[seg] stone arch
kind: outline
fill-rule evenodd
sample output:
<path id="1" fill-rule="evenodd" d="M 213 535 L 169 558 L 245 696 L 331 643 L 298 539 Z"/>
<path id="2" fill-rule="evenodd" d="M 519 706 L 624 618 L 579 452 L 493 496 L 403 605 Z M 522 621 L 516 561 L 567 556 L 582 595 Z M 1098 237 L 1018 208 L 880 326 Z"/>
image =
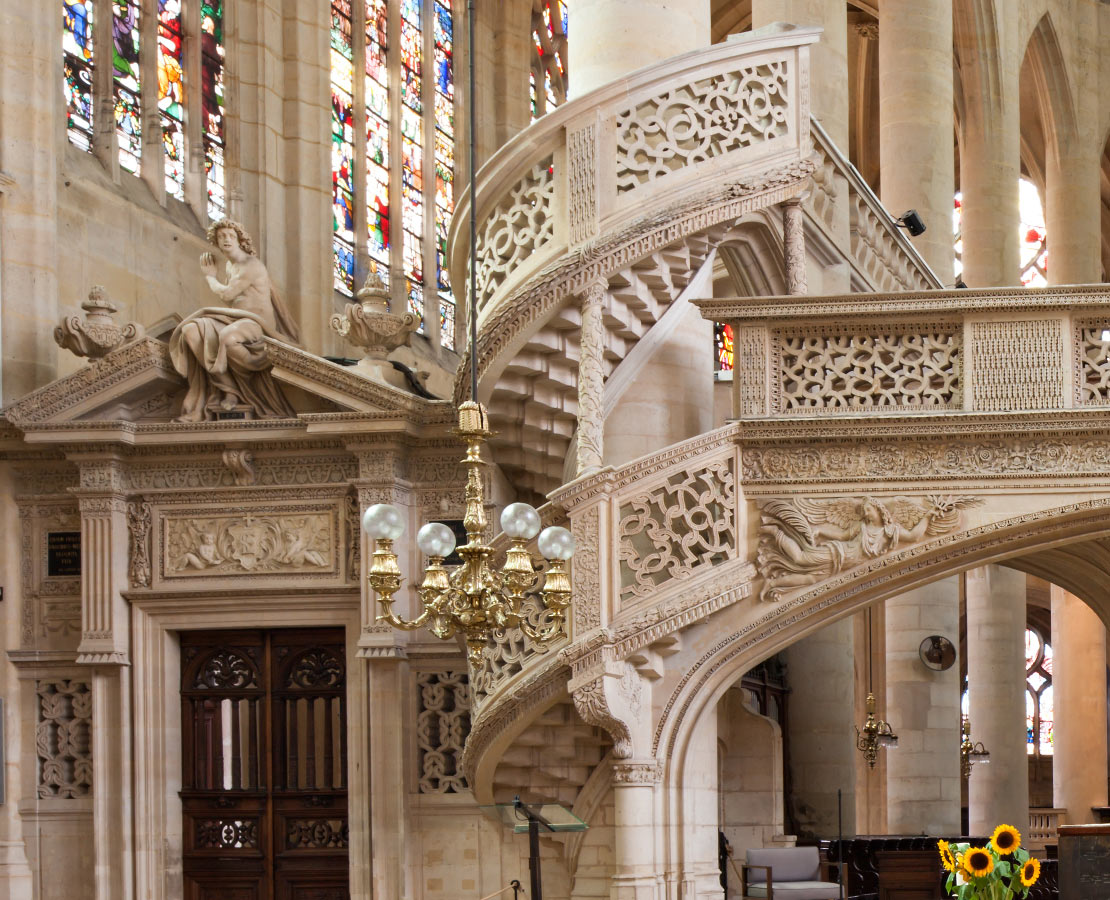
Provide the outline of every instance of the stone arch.
<path id="1" fill-rule="evenodd" d="M 1069 149 L 1078 136 L 1074 98 L 1067 67 L 1050 12 L 1046 12 L 1034 28 L 1027 42 L 1019 75 L 1021 102 L 1021 158 L 1024 167 L 1034 182 L 1043 189 L 1046 160 Z"/>
<path id="2" fill-rule="evenodd" d="M 1110 496 L 995 521 L 896 553 L 824 582 L 762 612 L 762 605 L 747 604 L 724 611 L 714 633 L 723 635 L 701 657 L 687 664 L 665 703 L 653 737 L 653 754 L 667 761 L 666 778 L 679 785 L 688 742 L 699 721 L 716 706 L 730 686 L 747 670 L 823 626 L 853 614 L 869 605 L 976 566 L 1000 563 L 1045 575 L 1089 604 L 1104 622 L 1110 622 L 1110 591 L 1094 579 L 1099 557 L 1110 559 Z"/>

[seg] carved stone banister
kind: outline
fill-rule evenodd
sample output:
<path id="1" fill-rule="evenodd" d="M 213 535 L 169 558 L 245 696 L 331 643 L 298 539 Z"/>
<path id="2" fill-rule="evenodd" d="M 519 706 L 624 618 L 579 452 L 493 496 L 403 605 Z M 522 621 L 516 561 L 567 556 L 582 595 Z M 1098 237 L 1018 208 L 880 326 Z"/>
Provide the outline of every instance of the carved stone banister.
<path id="1" fill-rule="evenodd" d="M 808 46 L 819 38 L 820 29 L 788 27 L 744 36 L 672 58 L 575 98 L 542 118 L 504 145 L 477 173 L 478 287 L 479 329 L 512 304 L 549 267 L 569 264 L 555 302 L 651 251 L 653 242 L 671 243 L 685 231 L 697 231 L 711 225 L 716 205 L 723 221 L 737 212 L 706 186 L 732 184 L 732 200 L 766 189 L 768 173 L 778 173 L 779 185 L 800 183 L 809 173 Z M 448 252 L 454 284 L 467 284 L 469 197 L 464 192 L 450 230 Z M 656 227 L 672 229 L 659 237 L 651 234 Z M 685 135 L 680 141 L 672 132 L 680 127 Z M 623 237 L 636 245 L 622 250 Z M 779 202 L 783 194 L 758 205 Z M 594 247 L 604 234 L 605 248 Z"/>
<path id="2" fill-rule="evenodd" d="M 854 268 L 853 281 L 857 290 L 894 291 L 922 290 L 944 287 L 905 233 L 895 225 L 891 215 L 842 150 L 836 146 L 817 120 L 810 122 L 814 150 L 819 158 L 813 178 L 814 188 L 805 202 L 808 213 L 828 231 L 835 230 L 836 207 L 844 202 L 841 193 L 846 188 L 849 219 L 850 258 Z M 938 223 L 938 227 L 947 227 L 947 223 Z"/>
<path id="3" fill-rule="evenodd" d="M 790 297 L 693 300 L 707 318 L 733 324 L 738 364 L 734 379 L 734 414 L 738 419 L 819 418 L 866 414 L 989 413 L 1110 407 L 1110 286 L 1090 285 L 1030 290 L 1015 288 L 807 297 L 803 304 Z"/>

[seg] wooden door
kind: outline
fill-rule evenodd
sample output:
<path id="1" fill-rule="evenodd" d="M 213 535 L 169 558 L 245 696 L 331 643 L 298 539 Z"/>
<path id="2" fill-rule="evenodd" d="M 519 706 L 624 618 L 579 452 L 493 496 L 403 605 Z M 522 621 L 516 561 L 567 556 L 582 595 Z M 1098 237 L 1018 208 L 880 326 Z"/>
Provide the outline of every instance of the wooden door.
<path id="1" fill-rule="evenodd" d="M 182 634 L 182 785 L 185 900 L 348 900 L 348 849 L 345 661 L 343 629 L 193 632 Z"/>

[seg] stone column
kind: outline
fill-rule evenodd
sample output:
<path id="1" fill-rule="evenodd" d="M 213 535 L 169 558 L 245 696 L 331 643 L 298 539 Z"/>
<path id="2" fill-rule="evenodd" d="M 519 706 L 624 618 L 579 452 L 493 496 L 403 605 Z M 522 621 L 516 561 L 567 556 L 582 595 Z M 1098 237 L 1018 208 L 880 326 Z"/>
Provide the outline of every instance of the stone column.
<path id="1" fill-rule="evenodd" d="M 654 798 L 655 788 L 661 779 L 661 766 L 654 760 L 629 760 L 613 762 L 614 830 L 614 873 L 611 884 L 610 900 L 656 900 L 659 880 L 654 862 L 655 831 Z"/>
<path id="2" fill-rule="evenodd" d="M 1091 807 L 1107 805 L 1107 755 L 1106 628 L 1094 611 L 1081 600 L 1058 586 L 1051 585 L 1054 713 L 1053 805 L 1066 811 L 1061 824 L 1080 824 L 1094 821 Z"/>
<path id="3" fill-rule="evenodd" d="M 1026 696 L 1024 639 L 1026 616 L 1026 574 L 999 566 L 986 566 L 966 572 L 967 661 L 970 722 L 972 741 L 982 742 L 991 755 L 990 765 L 974 765 L 969 783 L 969 834 L 990 834 L 999 823 L 1011 824 L 1021 830 L 1027 828 L 1029 799 L 1027 750 L 1025 730 Z"/>
<path id="4" fill-rule="evenodd" d="M 958 582 L 955 576 L 913 590 L 886 602 L 886 664 L 887 718 L 899 739 L 898 747 L 885 751 L 888 777 L 887 788 L 888 831 L 893 834 L 955 834 L 960 832 L 960 755 L 959 665 L 939 673 L 926 668 L 919 658 L 920 641 L 934 633 L 958 642 Z"/>
<path id="5" fill-rule="evenodd" d="M 669 0 L 578 0 L 568 5 L 568 33 L 575 36 L 569 42 L 568 76 L 570 96 L 579 97 L 593 89 L 622 77 L 633 71 L 687 51 L 708 47 L 711 39 L 711 13 L 709 0 L 685 0 L 681 4 Z"/>
<path id="6" fill-rule="evenodd" d="M 855 834 L 856 749 L 855 744 L 853 621 L 843 619 L 790 646 L 785 652 L 788 682 L 791 690 L 789 719 L 793 814 L 800 836 L 835 837 L 837 832 L 837 790 L 843 791 L 843 822 L 845 835 Z"/>
<path id="7" fill-rule="evenodd" d="M 681 784 L 682 844 L 681 897 L 700 898 L 720 897 L 718 853 L 718 834 L 720 826 L 718 771 L 719 767 L 719 753 L 717 741 L 717 712 L 715 706 L 707 709 L 700 715 L 687 744 Z"/>
<path id="8" fill-rule="evenodd" d="M 808 293 L 806 274 L 806 262 L 803 211 L 801 199 L 795 198 L 783 202 L 784 256 L 788 295 L 804 295 Z"/>
<path id="9" fill-rule="evenodd" d="M 405 898 L 411 895 L 405 877 L 408 827 L 406 800 L 406 778 L 405 763 L 408 753 L 406 718 L 407 696 L 405 685 L 409 671 L 405 651 L 400 647 L 382 647 L 368 650 L 360 648 L 359 655 L 365 659 L 369 693 L 369 769 L 370 842 L 372 849 L 371 897 Z"/>
<path id="10" fill-rule="evenodd" d="M 580 355 L 578 371 L 578 417 L 576 474 L 581 475 L 600 468 L 602 464 L 604 421 L 602 405 L 604 386 L 604 370 L 603 361 L 605 330 L 602 318 L 606 293 L 605 282 L 599 281 L 591 284 L 581 296 L 581 324 Z"/>
<path id="11" fill-rule="evenodd" d="M 970 21 L 957 33 L 962 65 L 961 76 L 965 89 L 965 102 L 962 112 L 960 152 L 960 188 L 962 196 L 962 279 L 972 288 L 1012 285 L 1019 281 L 1019 248 L 1015 227 L 1019 220 L 1020 130 L 1019 103 L 1008 99 L 1019 97 L 1018 75 L 1021 58 L 1017 46 L 1018 17 L 1001 15 L 990 21 L 980 34 Z M 989 91 L 984 87 L 992 83 L 999 86 Z"/>
<path id="12" fill-rule="evenodd" d="M 92 701 L 91 754 L 93 767 L 94 897 L 98 900 L 129 900 L 134 894 L 133 871 L 131 698 L 130 691 L 130 609 L 121 592 L 128 587 L 128 527 L 122 463 L 112 458 L 79 459 L 81 487 L 76 491 L 81 515 L 81 550 L 82 634 L 75 662 L 92 666 Z"/>
<path id="13" fill-rule="evenodd" d="M 1068 146 L 1057 147 L 1050 142 L 1046 170 L 1045 211 L 1050 263 L 1047 270 L 1049 283 L 1054 285 L 1096 283 L 1102 279 L 1101 243 L 1102 227 L 1099 187 L 1101 155 L 1092 151 L 1084 154 L 1073 139 Z M 1059 143 L 1065 143 L 1062 135 Z"/>
<path id="14" fill-rule="evenodd" d="M 847 32 L 848 22 L 845 4 L 836 0 L 752 0 L 752 28 L 757 29 L 775 22 L 787 22 L 802 26 L 820 26 L 823 30 L 820 41 L 810 47 L 810 77 L 811 111 L 846 157 L 849 147 L 849 85 L 847 65 Z"/>
<path id="15" fill-rule="evenodd" d="M 954 190 L 953 73 L 952 54 L 952 0 L 884 0 L 879 9 L 879 87 L 881 192 L 883 204 L 895 217 L 914 207 L 927 225 L 926 233 L 912 240 L 943 284 L 953 282 L 953 247 L 951 225 Z"/>

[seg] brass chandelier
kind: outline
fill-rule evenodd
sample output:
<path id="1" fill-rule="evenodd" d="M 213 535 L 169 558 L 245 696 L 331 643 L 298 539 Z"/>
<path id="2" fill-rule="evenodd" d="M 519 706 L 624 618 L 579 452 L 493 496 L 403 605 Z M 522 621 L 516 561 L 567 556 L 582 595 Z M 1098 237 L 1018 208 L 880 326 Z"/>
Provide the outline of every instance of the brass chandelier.
<path id="1" fill-rule="evenodd" d="M 457 550 L 462 563 L 452 570 L 444 562 L 455 548 L 455 533 L 443 523 L 427 523 L 417 533 L 417 544 L 427 558 L 423 581 L 417 590 L 423 608 L 411 621 L 400 617 L 393 609 L 394 597 L 403 582 L 393 542 L 402 536 L 406 519 L 397 507 L 383 503 L 369 507 L 362 516 L 362 529 L 375 542 L 368 580 L 377 597 L 381 612 L 376 618 L 404 631 L 425 627 L 438 638 L 446 640 L 458 634 L 465 639 L 470 665 L 479 667 L 483 651 L 494 631 L 517 626 L 533 643 L 546 644 L 565 634 L 565 611 L 571 601 L 571 587 L 566 565 L 575 550 L 574 538 L 567 529 L 555 526 L 542 530 L 538 511 L 525 503 L 512 503 L 503 510 L 499 523 L 511 543 L 500 572 L 491 567 L 494 548 L 483 540 L 486 528 L 481 449 L 490 434 L 486 410 L 478 402 L 476 275 L 477 244 L 476 179 L 472 170 L 469 188 L 469 342 L 471 399 L 460 405 L 458 434 L 466 446 L 465 530 L 468 541 Z M 539 577 L 526 543 L 538 535 L 538 549 L 549 564 L 541 594 L 544 610 L 535 626 L 522 611 L 526 593 L 534 588 Z M 469 103 L 469 161 L 475 161 L 475 103 Z M 474 97 L 474 54 L 469 55 L 469 97 Z M 468 3 L 468 33 L 474 34 L 474 0 Z"/>
<path id="2" fill-rule="evenodd" d="M 867 611 L 867 641 L 869 690 L 866 700 L 867 717 L 862 729 L 856 726 L 856 747 L 864 756 L 870 769 L 875 767 L 879 748 L 897 748 L 898 738 L 890 724 L 878 718 L 876 714 L 876 700 L 873 690 L 872 631 L 872 612 L 870 606 Z"/>
<path id="3" fill-rule="evenodd" d="M 990 762 L 990 753 L 981 742 L 971 742 L 969 717 L 965 715 L 962 718 L 962 738 L 960 746 L 961 770 L 963 779 L 969 779 L 974 764 L 979 763 L 986 764 Z"/>
<path id="4" fill-rule="evenodd" d="M 511 539 L 505 562 L 498 573 L 490 566 L 494 549 L 482 540 L 486 528 L 485 507 L 481 475 L 481 448 L 489 434 L 485 409 L 471 400 L 460 405 L 458 433 L 466 445 L 465 528 L 468 542 L 457 549 L 462 563 L 451 571 L 443 563 L 455 548 L 455 534 L 444 523 L 425 524 L 417 534 L 417 544 L 427 558 L 423 581 L 417 590 L 423 609 L 412 621 L 401 618 L 393 611 L 394 596 L 403 582 L 393 542 L 402 536 L 405 524 L 401 509 L 383 503 L 368 507 L 362 518 L 362 528 L 375 543 L 368 581 L 378 596 L 381 612 L 377 619 L 398 629 L 411 630 L 426 626 L 434 636 L 447 640 L 460 633 L 466 641 L 470 664 L 477 666 L 492 631 L 518 626 L 531 641 L 549 643 L 564 634 L 565 612 L 572 596 L 566 564 L 573 554 L 576 542 L 568 530 L 557 526 L 541 530 L 538 512 L 526 503 L 509 504 L 500 516 L 502 531 Z M 538 576 L 526 543 L 538 535 L 539 551 L 549 564 L 541 594 L 545 612 L 540 627 L 534 627 L 521 612 L 526 592 L 535 586 Z"/>

